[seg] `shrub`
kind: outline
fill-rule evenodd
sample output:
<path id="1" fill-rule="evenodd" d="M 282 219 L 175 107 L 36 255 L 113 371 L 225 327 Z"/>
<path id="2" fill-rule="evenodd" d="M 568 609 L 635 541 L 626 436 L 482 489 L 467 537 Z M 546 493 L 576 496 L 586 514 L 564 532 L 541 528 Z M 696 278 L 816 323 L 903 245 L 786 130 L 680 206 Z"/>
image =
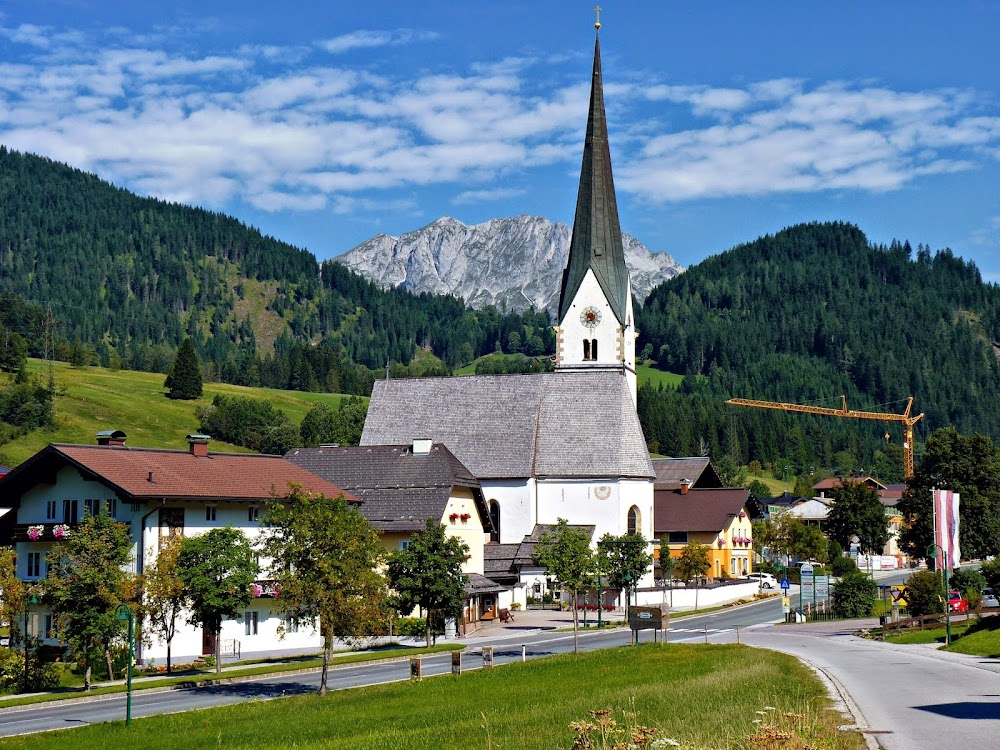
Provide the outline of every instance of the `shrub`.
<path id="1" fill-rule="evenodd" d="M 64 665 L 52 662 L 45 662 L 38 658 L 38 651 L 36 646 L 28 649 L 27 672 L 25 674 L 25 656 L 23 651 L 7 648 L 0 648 L 0 691 L 40 692 L 59 688 Z"/>
<path id="2" fill-rule="evenodd" d="M 991 560 L 987 561 L 982 564 L 980 568 L 980 572 L 990 587 L 995 591 L 1000 591 L 1000 556 Z"/>
<path id="3" fill-rule="evenodd" d="M 905 596 L 909 615 L 913 617 L 944 612 L 944 601 L 945 591 L 941 574 L 933 571 L 924 570 L 918 572 L 911 576 L 907 583 Z"/>
<path id="4" fill-rule="evenodd" d="M 872 615 L 878 595 L 878 591 L 876 583 L 863 573 L 856 571 L 846 574 L 834 587 L 832 596 L 833 602 L 832 607 L 835 615 L 846 618 L 867 617 Z"/>
<path id="5" fill-rule="evenodd" d="M 973 595 L 978 595 L 980 600 L 982 592 L 987 586 L 987 582 L 985 576 L 978 570 L 965 568 L 957 570 L 951 575 L 949 584 L 951 588 L 960 591 L 965 597 L 972 604 Z"/>
<path id="6" fill-rule="evenodd" d="M 832 575 L 839 577 L 847 576 L 850 573 L 858 570 L 857 566 L 854 560 L 850 557 L 841 555 L 842 556 L 834 558 L 830 566 Z"/>

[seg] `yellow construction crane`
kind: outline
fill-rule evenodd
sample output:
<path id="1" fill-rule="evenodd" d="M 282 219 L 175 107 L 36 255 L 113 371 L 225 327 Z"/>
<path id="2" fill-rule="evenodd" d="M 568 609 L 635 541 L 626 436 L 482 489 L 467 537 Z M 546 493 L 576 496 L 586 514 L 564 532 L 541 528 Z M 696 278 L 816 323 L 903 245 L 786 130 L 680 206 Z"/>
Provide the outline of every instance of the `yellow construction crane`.
<path id="1" fill-rule="evenodd" d="M 779 402 L 734 398 L 726 401 L 727 404 L 786 411 L 841 417 L 904 423 L 903 451 L 904 455 L 904 476 L 908 479 L 914 475 L 914 447 L 913 426 L 925 415 L 922 413 L 911 418 L 910 414 L 914 397 L 909 397 L 904 413 L 900 414 L 851 410 L 847 408 L 846 396 L 841 396 L 842 405 L 840 409 Z"/>

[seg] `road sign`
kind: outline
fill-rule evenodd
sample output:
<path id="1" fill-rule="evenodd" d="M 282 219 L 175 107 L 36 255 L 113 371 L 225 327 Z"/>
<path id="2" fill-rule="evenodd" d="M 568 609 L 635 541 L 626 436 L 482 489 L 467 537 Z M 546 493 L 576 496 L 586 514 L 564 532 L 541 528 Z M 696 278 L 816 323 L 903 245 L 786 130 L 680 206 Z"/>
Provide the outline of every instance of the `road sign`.
<path id="1" fill-rule="evenodd" d="M 783 614 L 788 614 L 790 611 L 790 606 L 791 598 L 788 596 L 782 596 L 782 608 Z"/>
<path id="2" fill-rule="evenodd" d="M 816 600 L 825 600 L 829 598 L 830 592 L 830 578 L 828 575 L 814 576 Z"/>
<path id="3" fill-rule="evenodd" d="M 790 582 L 787 577 L 783 577 L 780 581 L 780 588 L 784 591 L 788 591 L 790 587 Z"/>
<path id="4" fill-rule="evenodd" d="M 890 594 L 892 598 L 892 604 L 905 607 L 907 603 L 905 596 L 905 585 L 890 585 Z"/>

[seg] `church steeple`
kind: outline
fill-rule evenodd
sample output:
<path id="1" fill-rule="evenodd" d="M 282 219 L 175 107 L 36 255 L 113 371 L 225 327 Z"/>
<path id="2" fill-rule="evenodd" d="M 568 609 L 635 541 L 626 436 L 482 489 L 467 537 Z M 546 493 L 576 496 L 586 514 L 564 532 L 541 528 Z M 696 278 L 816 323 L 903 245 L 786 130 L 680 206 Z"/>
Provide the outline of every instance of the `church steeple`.
<path id="1" fill-rule="evenodd" d="M 620 326 L 628 325 L 629 280 L 625 262 L 613 180 L 603 92 L 599 32 L 595 44 L 591 97 L 573 230 L 568 262 L 564 273 L 560 296 L 559 317 L 560 323 L 565 319 L 589 270 L 593 272 Z"/>

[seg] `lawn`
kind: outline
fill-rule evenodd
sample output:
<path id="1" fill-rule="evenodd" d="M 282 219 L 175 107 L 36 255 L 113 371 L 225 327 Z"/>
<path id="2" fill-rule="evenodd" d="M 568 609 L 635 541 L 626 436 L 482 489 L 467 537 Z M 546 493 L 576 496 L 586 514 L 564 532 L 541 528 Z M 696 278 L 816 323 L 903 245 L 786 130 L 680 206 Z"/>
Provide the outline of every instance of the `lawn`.
<path id="1" fill-rule="evenodd" d="M 960 653 L 991 658 L 1000 657 L 1000 616 L 990 616 L 977 620 L 973 620 L 971 625 L 957 641 L 953 641 L 952 645 L 944 650 Z M 953 634 L 955 630 L 953 626 Z"/>
<path id="2" fill-rule="evenodd" d="M 343 396 L 336 394 L 314 393 L 243 387 L 218 383 L 205 383 L 203 397 L 195 401 L 175 401 L 165 398 L 162 374 L 107 369 L 98 367 L 74 368 L 65 363 L 56 362 L 54 368 L 57 393 L 55 403 L 57 427 L 51 430 L 37 430 L 0 447 L 4 460 L 13 466 L 21 463 L 51 442 L 94 443 L 97 431 L 119 428 L 127 433 L 129 446 L 186 449 L 185 435 L 199 430 L 195 409 L 209 405 L 216 394 L 238 395 L 269 400 L 298 424 L 313 404 L 324 402 L 335 406 Z M 28 371 L 47 381 L 48 363 L 40 360 L 28 360 Z M 213 441 L 210 449 L 224 451 L 246 451 L 221 441 Z"/>
<path id="3" fill-rule="evenodd" d="M 683 380 L 683 376 L 681 375 L 657 369 L 645 364 L 637 364 L 636 369 L 638 386 L 642 386 L 648 383 L 654 387 L 661 386 L 664 388 L 675 389 L 680 385 Z"/>
<path id="4" fill-rule="evenodd" d="M 613 708 L 616 720 L 625 721 L 622 710 L 638 712 L 638 723 L 656 728 L 656 736 L 676 739 L 688 748 L 734 748 L 779 747 L 750 739 L 754 732 L 764 733 L 772 723 L 794 730 L 802 742 L 788 747 L 852 749 L 864 747 L 859 735 L 836 731 L 845 718 L 828 711 L 824 688 L 810 671 L 788 655 L 733 645 L 649 645 L 544 659 L 407 684 L 392 684 L 332 693 L 329 697 L 305 696 L 136 720 L 128 731 L 120 722 L 0 741 L 0 748 L 84 750 L 120 746 L 155 747 L 159 750 L 195 750 L 199 748 L 310 749 L 377 748 L 384 750 L 495 748 L 569 748 L 575 741 L 570 722 L 601 722 L 587 712 Z"/>

